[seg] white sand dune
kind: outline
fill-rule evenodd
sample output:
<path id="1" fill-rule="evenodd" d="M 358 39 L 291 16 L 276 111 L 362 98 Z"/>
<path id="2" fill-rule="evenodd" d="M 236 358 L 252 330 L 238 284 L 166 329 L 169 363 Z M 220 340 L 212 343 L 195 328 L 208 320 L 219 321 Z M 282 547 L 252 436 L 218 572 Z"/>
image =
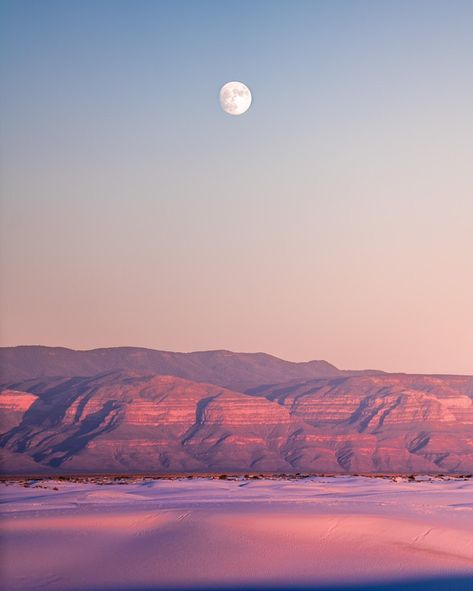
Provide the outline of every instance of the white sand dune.
<path id="1" fill-rule="evenodd" d="M 1 579 L 4 588 L 12 591 L 40 589 L 61 590 L 135 589 L 281 585 L 325 586 L 396 582 L 402 579 L 448 577 L 454 590 L 456 577 L 473 578 L 473 482 L 460 480 L 411 482 L 354 477 L 336 477 L 287 481 L 263 480 L 251 481 L 185 480 L 141 482 L 125 485 L 106 485 L 59 483 L 40 483 L 44 488 L 24 488 L 17 484 L 1 487 L 2 526 Z"/>

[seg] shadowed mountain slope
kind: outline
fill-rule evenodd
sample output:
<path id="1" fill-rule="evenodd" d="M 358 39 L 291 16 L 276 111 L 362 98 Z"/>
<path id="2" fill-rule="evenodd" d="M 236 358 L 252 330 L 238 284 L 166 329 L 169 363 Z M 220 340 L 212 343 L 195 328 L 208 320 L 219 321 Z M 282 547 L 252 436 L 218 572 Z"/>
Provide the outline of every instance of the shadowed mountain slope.
<path id="1" fill-rule="evenodd" d="M 141 348 L 125 347 L 98 349 L 86 351 L 77 351 L 65 348 L 37 346 L 0 347 L 0 383 L 4 383 L 46 376 L 72 377 L 77 376 L 90 376 L 109 371 L 122 370 L 137 372 L 143 375 L 156 374 L 171 375 L 199 382 L 213 383 L 235 390 L 242 391 L 263 384 L 273 384 L 295 379 L 299 380 L 340 375 L 346 373 L 325 361 L 312 361 L 300 363 L 289 362 L 264 353 L 237 353 L 223 350 L 186 353 L 167 352 Z"/>
<path id="2" fill-rule="evenodd" d="M 82 472 L 257 471 L 291 472 L 473 472 L 473 379 L 468 376 L 426 376 L 389 374 L 346 376 L 289 382 L 275 386 L 260 386 L 245 394 L 210 384 L 193 382 L 172 376 L 156 375 L 143 376 L 138 373 L 116 371 L 89 377 L 31 379 L 6 385 L 0 396 L 4 414 L 12 413 L 2 430 L 0 445 L 4 449 L 3 472 L 32 472 L 31 465 L 37 465 L 39 470 Z"/>

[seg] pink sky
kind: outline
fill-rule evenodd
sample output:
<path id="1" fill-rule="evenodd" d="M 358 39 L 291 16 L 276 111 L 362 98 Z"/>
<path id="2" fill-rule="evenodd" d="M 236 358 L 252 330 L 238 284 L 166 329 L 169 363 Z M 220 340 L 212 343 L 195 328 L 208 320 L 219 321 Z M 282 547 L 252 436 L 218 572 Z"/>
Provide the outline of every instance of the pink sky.
<path id="1" fill-rule="evenodd" d="M 110 20 L 105 4 L 78 4 L 46 10 L 9 6 L 4 19 L 2 134 L 0 297 L 1 343 L 60 345 L 78 348 L 129 345 L 184 351 L 223 348 L 241 351 L 265 351 L 292 360 L 325 359 L 343 368 L 374 368 L 415 372 L 473 373 L 473 155 L 471 3 L 435 3 L 426 20 L 422 3 L 302 4 L 294 11 L 289 3 L 258 4 L 249 20 L 243 12 L 175 8 L 172 3 L 143 4 L 143 11 L 118 10 Z M 247 83 L 254 94 L 251 109 L 241 117 L 227 117 L 217 104 L 220 85 L 233 78 Z M 228 46 L 228 30 L 245 43 Z"/>

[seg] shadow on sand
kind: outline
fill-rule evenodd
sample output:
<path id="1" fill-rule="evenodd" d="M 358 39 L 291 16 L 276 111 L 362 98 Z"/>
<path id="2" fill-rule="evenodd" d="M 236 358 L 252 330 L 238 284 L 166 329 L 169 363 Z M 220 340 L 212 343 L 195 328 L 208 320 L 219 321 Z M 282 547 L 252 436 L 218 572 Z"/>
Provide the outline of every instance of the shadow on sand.
<path id="1" fill-rule="evenodd" d="M 329 585 L 313 585 L 309 584 L 297 585 L 284 584 L 238 585 L 174 586 L 140 587 L 113 587 L 113 591 L 221 591 L 348 591 L 473 591 L 473 576 L 467 577 L 446 577 L 424 578 L 383 582 L 373 582 L 361 584 Z M 111 587 L 92 588 L 75 590 L 77 591 L 112 591 Z"/>

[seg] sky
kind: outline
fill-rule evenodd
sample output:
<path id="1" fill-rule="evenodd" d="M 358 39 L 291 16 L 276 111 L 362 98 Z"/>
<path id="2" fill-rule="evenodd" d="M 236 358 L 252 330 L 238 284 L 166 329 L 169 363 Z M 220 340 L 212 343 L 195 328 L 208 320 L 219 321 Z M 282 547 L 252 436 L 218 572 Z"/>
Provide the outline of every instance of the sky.
<path id="1" fill-rule="evenodd" d="M 126 345 L 180 351 L 218 349 L 267 352 L 292 360 L 326 359 L 341 368 L 473 374 L 473 1 L 453 0 L 208 1 L 91 0 L 51 1 L 3 0 L 0 11 L 1 224 L 0 293 L 1 345 L 42 344 L 82 349 Z M 219 88 L 231 79 L 247 83 L 254 97 L 250 110 L 239 117 L 224 113 L 218 103 Z"/>

